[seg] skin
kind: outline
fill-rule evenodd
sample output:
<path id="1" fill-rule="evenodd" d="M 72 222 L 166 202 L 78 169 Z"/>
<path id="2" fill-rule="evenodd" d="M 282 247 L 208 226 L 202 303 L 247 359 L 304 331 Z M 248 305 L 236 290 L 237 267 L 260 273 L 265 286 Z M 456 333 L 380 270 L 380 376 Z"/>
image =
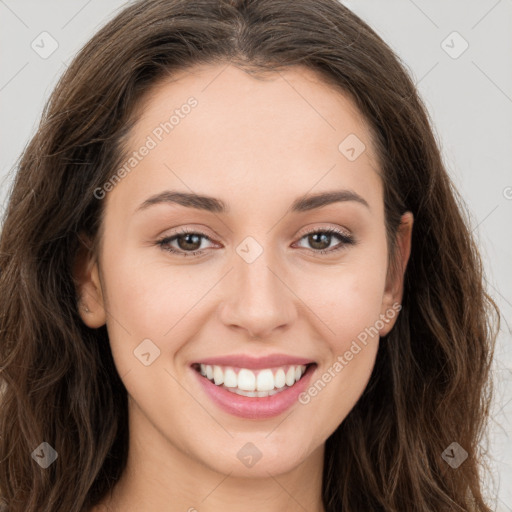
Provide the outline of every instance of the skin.
<path id="1" fill-rule="evenodd" d="M 83 302 L 90 312 L 80 311 L 84 322 L 93 329 L 106 323 L 115 364 L 129 395 L 130 444 L 128 466 L 113 494 L 93 510 L 132 511 L 295 511 L 301 507 L 312 512 L 323 511 L 321 492 L 324 443 L 352 409 L 365 388 L 374 365 L 379 341 L 377 335 L 306 404 L 296 403 L 279 417 L 262 420 L 243 419 L 224 412 L 205 395 L 190 364 L 207 357 L 245 353 L 257 356 L 280 353 L 305 357 L 317 362 L 313 383 L 350 349 L 353 340 L 401 301 L 405 268 L 409 257 L 413 217 L 407 211 L 397 235 L 401 273 L 389 275 L 382 186 L 366 125 L 351 101 L 309 70 L 296 67 L 258 79 L 230 65 L 206 65 L 183 72 L 156 85 L 141 104 L 141 114 L 126 145 L 135 152 L 167 115 L 193 95 L 199 104 L 106 195 L 103 237 L 98 257 L 84 252 L 77 257 L 76 276 Z M 212 213 L 174 204 L 157 204 L 136 213 L 137 207 L 150 196 L 168 190 L 197 193 L 222 199 L 229 207 L 229 213 Z M 346 188 L 364 197 L 369 207 L 354 201 L 339 202 L 310 211 L 292 214 L 287 210 L 298 196 Z M 185 257 L 165 251 L 156 243 L 159 238 L 176 234 L 185 227 L 192 232 L 197 227 L 209 237 L 200 239 L 203 255 Z M 358 243 L 324 255 L 318 251 L 338 247 L 343 243 L 335 234 L 318 249 L 305 233 L 332 227 L 353 235 Z M 147 337 L 160 349 L 160 356 L 147 367 L 134 356 L 134 349 Z M 365 143 L 367 149 L 352 162 L 337 147 L 351 133 Z M 264 252 L 249 264 L 235 250 L 248 235 L 255 239 Z M 255 465 L 248 468 L 236 457 L 239 449 L 250 441 L 263 455 Z M 397 313 L 379 329 L 379 336 L 387 335 L 397 319 Z M 176 250 L 187 251 L 186 241 L 171 243 Z"/>

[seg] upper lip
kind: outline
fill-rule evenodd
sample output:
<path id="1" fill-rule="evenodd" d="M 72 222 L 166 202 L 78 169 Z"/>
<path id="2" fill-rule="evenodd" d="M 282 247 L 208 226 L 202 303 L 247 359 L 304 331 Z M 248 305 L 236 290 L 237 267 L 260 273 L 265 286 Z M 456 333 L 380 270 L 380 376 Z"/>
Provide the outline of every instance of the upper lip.
<path id="1" fill-rule="evenodd" d="M 251 369 L 262 369 L 280 366 L 291 365 L 307 365 L 315 362 L 310 359 L 282 354 L 276 354 L 259 357 L 255 357 L 244 354 L 234 354 L 232 355 L 220 356 L 207 358 L 196 361 L 195 364 L 200 364 L 237 367 Z"/>

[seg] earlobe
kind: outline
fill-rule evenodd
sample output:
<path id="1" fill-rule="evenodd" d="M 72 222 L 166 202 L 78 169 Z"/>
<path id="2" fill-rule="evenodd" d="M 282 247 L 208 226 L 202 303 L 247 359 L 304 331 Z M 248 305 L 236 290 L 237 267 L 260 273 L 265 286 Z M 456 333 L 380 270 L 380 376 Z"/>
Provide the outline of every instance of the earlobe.
<path id="1" fill-rule="evenodd" d="M 88 237 L 81 233 L 78 238 L 80 242 L 80 246 L 75 256 L 73 268 L 73 275 L 78 301 L 78 311 L 84 323 L 89 327 L 94 328 L 98 328 L 106 323 L 106 316 L 99 272 L 98 262 L 92 250 L 92 244 Z"/>
<path id="2" fill-rule="evenodd" d="M 397 316 L 397 309 L 401 309 L 400 305 L 402 301 L 404 285 L 404 278 L 411 251 L 412 233 L 414 218 L 412 212 L 408 211 L 402 215 L 400 224 L 397 231 L 396 238 L 396 249 L 394 265 L 388 271 L 385 290 L 382 303 L 381 314 L 389 319 L 379 333 L 381 337 L 387 335 L 395 324 Z"/>

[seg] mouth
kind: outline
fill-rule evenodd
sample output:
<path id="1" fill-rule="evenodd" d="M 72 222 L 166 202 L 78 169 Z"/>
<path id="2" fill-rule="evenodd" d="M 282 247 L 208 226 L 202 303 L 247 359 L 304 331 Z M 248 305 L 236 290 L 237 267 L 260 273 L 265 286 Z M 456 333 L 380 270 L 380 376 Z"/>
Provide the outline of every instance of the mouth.
<path id="1" fill-rule="evenodd" d="M 217 386 L 222 388 L 229 392 L 242 396 L 254 398 L 262 398 L 271 396 L 280 393 L 289 389 L 299 382 L 306 373 L 309 367 L 315 365 L 315 363 L 309 363 L 305 365 L 288 365 L 259 369 L 240 368 L 231 366 L 213 365 L 201 363 L 195 363 L 192 366 L 199 374 Z"/>

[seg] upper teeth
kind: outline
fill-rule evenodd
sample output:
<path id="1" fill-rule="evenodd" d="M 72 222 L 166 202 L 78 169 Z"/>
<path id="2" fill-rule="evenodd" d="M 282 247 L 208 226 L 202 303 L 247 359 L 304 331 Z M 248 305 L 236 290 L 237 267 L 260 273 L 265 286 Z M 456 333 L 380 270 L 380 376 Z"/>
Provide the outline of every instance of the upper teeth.
<path id="1" fill-rule="evenodd" d="M 306 370 L 306 365 L 293 365 L 275 368 L 253 370 L 242 368 L 238 369 L 238 374 L 236 368 L 201 364 L 200 367 L 200 373 L 218 386 L 223 385 L 228 388 L 237 388 L 243 391 L 270 391 L 275 388 L 280 389 L 286 386 L 291 386 L 302 377 Z"/>

